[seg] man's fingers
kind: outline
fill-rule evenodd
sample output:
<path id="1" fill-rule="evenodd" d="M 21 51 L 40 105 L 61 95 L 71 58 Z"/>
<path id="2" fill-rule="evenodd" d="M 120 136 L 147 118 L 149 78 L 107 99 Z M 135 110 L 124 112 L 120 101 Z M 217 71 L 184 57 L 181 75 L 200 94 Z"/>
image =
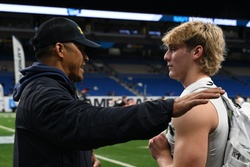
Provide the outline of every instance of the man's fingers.
<path id="1" fill-rule="evenodd" d="M 212 88 L 206 89 L 200 92 L 195 92 L 196 94 L 199 93 L 197 94 L 202 93 L 216 93 L 214 94 L 219 93 L 221 95 L 225 93 L 225 90 L 220 87 L 216 87 L 218 88 Z"/>
<path id="2" fill-rule="evenodd" d="M 207 89 L 200 92 L 194 92 L 192 96 L 190 96 L 194 98 L 192 99 L 202 99 L 200 100 L 205 99 L 217 98 L 219 97 L 223 94 L 226 93 L 224 92 L 226 91 L 221 88 L 209 88 L 211 89 Z"/>
<path id="3" fill-rule="evenodd" d="M 194 92 L 179 98 L 175 99 L 173 114 L 174 117 L 177 117 L 182 115 L 186 112 L 192 108 L 197 105 L 204 104 L 208 103 L 209 100 L 207 99 L 214 99 L 219 97 L 226 92 L 223 89 L 219 87 L 217 88 L 211 88 L 198 92 Z"/>
<path id="4" fill-rule="evenodd" d="M 210 101 L 207 99 L 195 99 L 191 101 L 190 104 L 190 109 L 195 106 L 208 103 Z"/>
<path id="5" fill-rule="evenodd" d="M 223 89 L 219 87 L 217 88 L 213 88 L 204 90 L 200 92 L 195 92 L 191 97 L 194 99 L 190 101 L 191 106 L 193 107 L 200 104 L 204 104 L 208 103 L 209 100 L 207 99 L 214 99 L 219 97 L 226 92 Z"/>

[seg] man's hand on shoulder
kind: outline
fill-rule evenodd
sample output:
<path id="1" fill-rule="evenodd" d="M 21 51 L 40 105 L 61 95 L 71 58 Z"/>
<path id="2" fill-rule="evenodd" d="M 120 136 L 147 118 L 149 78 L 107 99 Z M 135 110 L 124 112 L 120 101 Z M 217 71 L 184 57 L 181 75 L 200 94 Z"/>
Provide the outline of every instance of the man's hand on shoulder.
<path id="1" fill-rule="evenodd" d="M 186 95 L 182 97 L 177 98 L 174 100 L 173 111 L 173 117 L 178 117 L 184 114 L 189 110 L 194 107 L 194 106 L 208 103 L 209 99 L 213 99 L 218 98 L 223 94 L 225 93 L 225 89 L 224 91 L 221 87 L 216 87 L 218 88 L 211 88 L 198 92 L 194 92 Z"/>

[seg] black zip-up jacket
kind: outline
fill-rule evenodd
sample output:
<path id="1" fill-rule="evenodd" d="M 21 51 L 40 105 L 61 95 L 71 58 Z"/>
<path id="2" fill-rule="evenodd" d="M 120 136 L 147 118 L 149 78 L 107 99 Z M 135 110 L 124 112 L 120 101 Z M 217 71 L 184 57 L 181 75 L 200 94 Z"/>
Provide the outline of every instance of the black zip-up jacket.
<path id="1" fill-rule="evenodd" d="M 124 107 L 98 107 L 82 101 L 77 98 L 75 86 L 61 70 L 39 63 L 34 63 L 33 65 L 20 71 L 24 76 L 15 87 L 13 96 L 14 100 L 19 102 L 16 114 L 13 167 L 92 167 L 91 156 L 91 149 L 95 149 L 104 146 L 126 142 L 131 140 L 148 139 L 158 134 L 167 128 L 172 115 L 173 99 L 149 101 L 137 105 Z"/>

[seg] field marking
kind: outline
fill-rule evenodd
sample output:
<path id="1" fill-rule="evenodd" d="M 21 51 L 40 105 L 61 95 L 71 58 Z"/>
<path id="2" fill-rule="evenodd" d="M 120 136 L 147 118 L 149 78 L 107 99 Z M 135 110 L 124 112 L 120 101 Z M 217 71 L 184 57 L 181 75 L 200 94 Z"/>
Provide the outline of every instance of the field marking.
<path id="1" fill-rule="evenodd" d="M 0 144 L 13 144 L 14 142 L 14 135 L 12 136 L 1 136 L 0 139 Z"/>
<path id="2" fill-rule="evenodd" d="M 14 143 L 14 136 L 0 136 L 0 144 L 10 144 Z M 11 128 L 10 128 L 0 125 L 0 128 L 11 132 L 15 132 L 15 130 Z"/>
<path id="3" fill-rule="evenodd" d="M 108 158 L 98 155 L 94 155 L 99 159 L 100 159 L 111 162 L 112 163 L 120 165 L 124 167 L 137 167 L 126 163 L 124 163 L 120 161 L 115 160 Z M 14 142 L 14 135 L 12 136 L 6 136 L 0 137 L 0 144 L 13 144 Z"/>
<path id="4" fill-rule="evenodd" d="M 3 129 L 4 129 L 11 132 L 15 132 L 15 130 L 11 128 L 10 128 L 0 125 L 0 128 Z"/>
<path id="5" fill-rule="evenodd" d="M 0 113 L 0 117 L 9 118 L 15 118 L 16 117 L 16 113 L 6 112 L 5 113 L 1 112 Z"/>
<path id="6" fill-rule="evenodd" d="M 112 163 L 120 165 L 126 167 L 137 167 L 123 162 L 108 158 L 98 155 L 94 155 L 98 158 L 103 160 L 108 161 Z M 4 137 L 0 137 L 0 144 L 4 144 L 5 142 L 5 144 L 9 143 L 13 143 L 14 141 L 14 136 L 8 136 Z M 0 125 L 0 128 L 4 129 L 8 131 L 15 132 L 15 130 L 11 128 L 10 128 Z"/>
<path id="7" fill-rule="evenodd" d="M 120 161 L 115 160 L 108 158 L 98 155 L 94 155 L 99 159 L 100 159 L 111 162 L 115 164 L 116 164 L 126 167 L 137 167 L 126 163 L 124 163 Z"/>
<path id="8" fill-rule="evenodd" d="M 136 148 L 143 149 L 148 149 L 150 147 L 146 146 L 141 146 Z"/>

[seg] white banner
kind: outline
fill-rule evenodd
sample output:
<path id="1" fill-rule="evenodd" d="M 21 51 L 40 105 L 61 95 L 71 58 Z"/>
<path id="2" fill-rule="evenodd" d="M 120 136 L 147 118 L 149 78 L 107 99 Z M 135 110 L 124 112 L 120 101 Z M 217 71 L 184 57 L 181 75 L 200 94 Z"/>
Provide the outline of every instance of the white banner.
<path id="1" fill-rule="evenodd" d="M 4 109 L 0 111 L 1 112 L 11 112 L 16 110 L 18 104 L 19 103 L 14 101 L 12 96 L 5 96 L 3 97 Z"/>
<path id="2" fill-rule="evenodd" d="M 17 39 L 15 36 L 12 36 L 13 50 L 14 61 L 15 77 L 15 83 L 17 83 L 22 76 L 22 74 L 20 72 L 21 69 L 25 68 L 25 57 L 23 48 L 21 43 Z"/>
<path id="3" fill-rule="evenodd" d="M 4 90 L 2 85 L 0 82 L 0 111 L 4 111 Z"/>
<path id="4" fill-rule="evenodd" d="M 113 106 L 115 101 L 122 98 L 122 96 L 87 96 L 87 102 L 95 106 L 105 107 L 109 107 Z M 158 99 L 162 99 L 162 97 L 160 96 L 147 96 L 146 100 L 143 96 L 127 96 L 127 99 L 133 99 L 135 102 L 135 104 L 139 104 L 145 101 L 149 101 Z M 164 96 L 164 99 L 171 98 L 176 98 L 176 96 Z"/>

